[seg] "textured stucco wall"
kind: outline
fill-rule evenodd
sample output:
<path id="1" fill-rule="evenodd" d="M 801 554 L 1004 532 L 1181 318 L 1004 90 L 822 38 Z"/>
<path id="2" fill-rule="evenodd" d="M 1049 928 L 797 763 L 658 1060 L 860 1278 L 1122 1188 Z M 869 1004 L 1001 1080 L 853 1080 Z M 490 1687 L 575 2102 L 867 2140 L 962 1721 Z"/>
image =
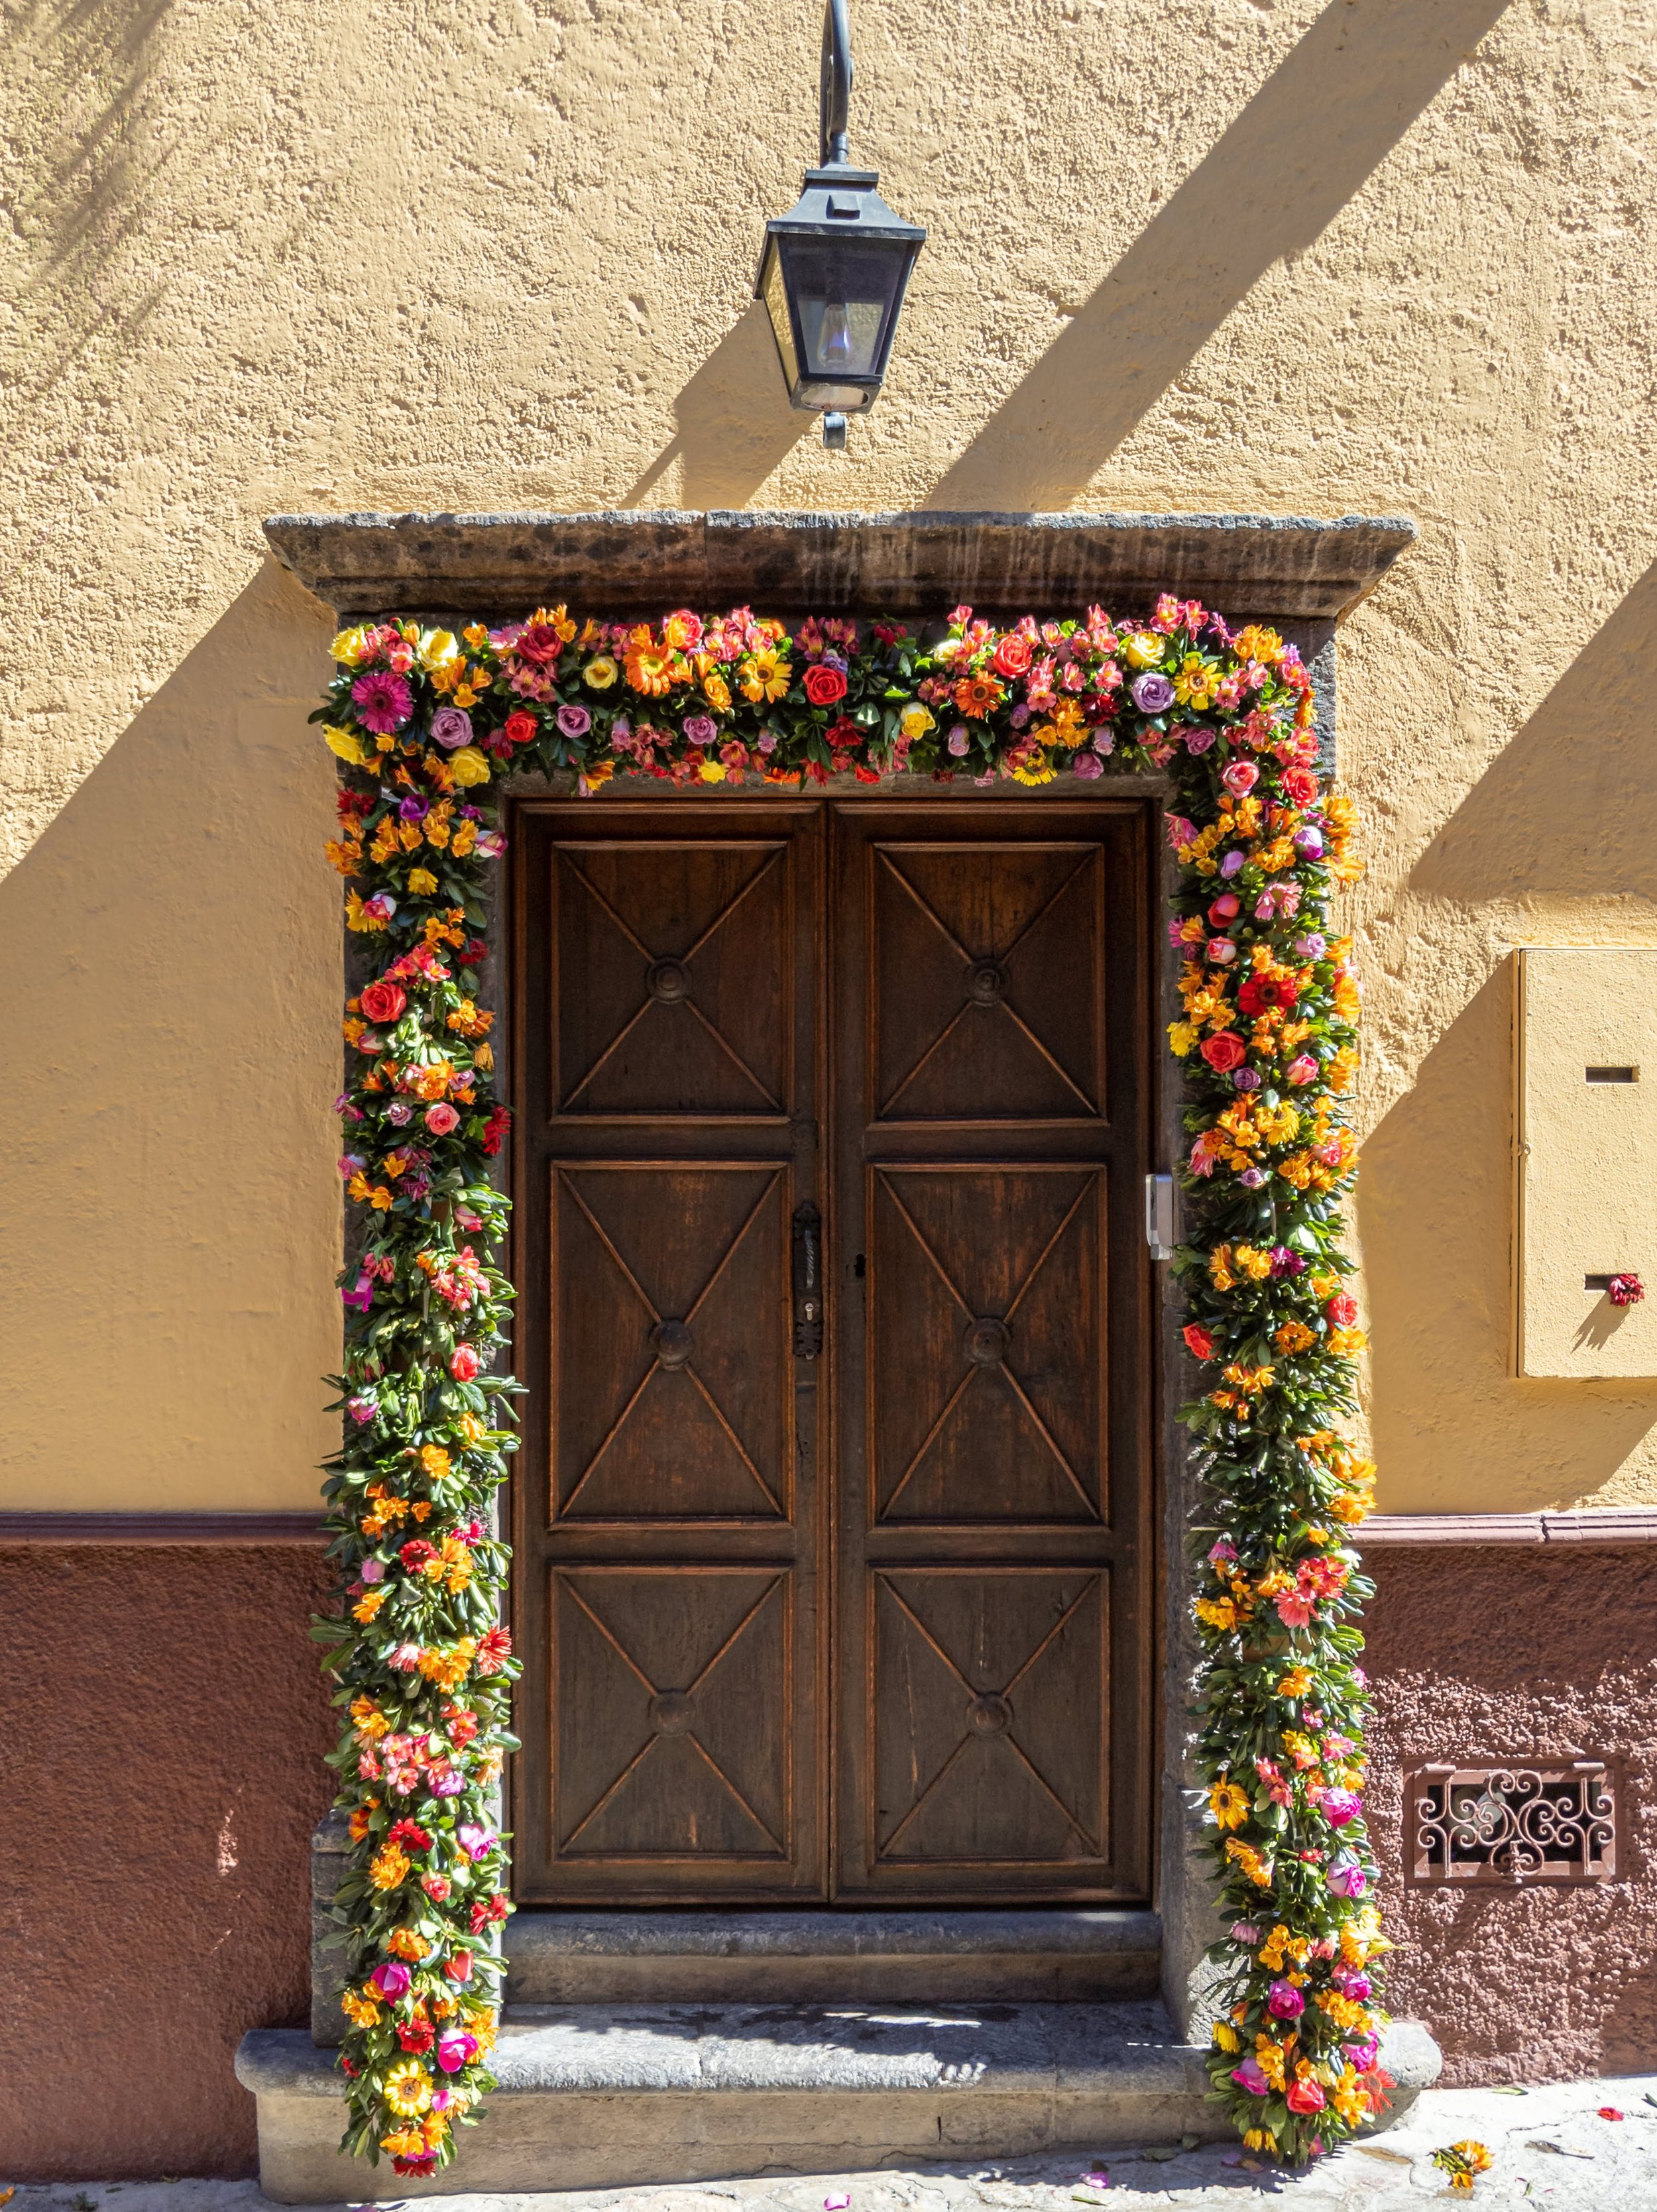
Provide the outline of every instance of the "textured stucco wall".
<path id="1" fill-rule="evenodd" d="M 0 1616 L 6 1621 L 6 1724 L 0 1736 L 0 1853 L 7 1871 L 0 1911 L 9 1990 L 0 2025 L 0 2165 L 9 2180 L 251 2172 L 254 2101 L 235 2083 L 230 2058 L 245 2028 L 305 2020 L 309 2004 L 308 1838 L 332 1792 L 322 1756 L 333 1732 L 306 1625 L 326 1584 L 320 1548 L 0 1549 Z"/>
<path id="2" fill-rule="evenodd" d="M 1648 2070 L 1657 2029 L 1657 1887 L 1651 1850 L 1657 1824 L 1657 1663 L 1650 1627 L 1657 1596 L 1657 1556 L 1645 1547 L 1623 1552 L 1540 1547 L 1483 1553 L 1419 1550 L 1381 1559 L 1368 1634 L 1378 1695 L 1369 1808 L 1382 1869 L 1387 1935 L 1398 1948 L 1388 1964 L 1388 2003 L 1398 2014 L 1428 2020 L 1445 2053 L 1447 2082 L 1538 2081 Z M 1415 1887 L 1402 1882 L 1402 1771 L 1428 1763 L 1532 1762 L 1561 1756 L 1620 1759 L 1623 1787 L 1616 1881 L 1581 1886 Z"/>
<path id="3" fill-rule="evenodd" d="M 1508 1508 L 1657 1497 L 1657 1382 L 1519 1384 L 1508 1378 L 1510 1055 L 1502 955 L 1515 942 L 1657 939 L 1657 789 L 1643 750 L 1657 648 L 1648 336 L 1657 305 L 1650 0 L 872 0 L 859 9 L 853 148 L 880 165 L 892 204 L 931 226 L 886 398 L 839 457 L 787 409 L 747 284 L 763 218 L 790 201 L 814 130 L 816 0 L 759 12 L 727 0 L 520 0 L 369 11 L 331 0 L 58 0 L 12 26 L 0 182 L 13 219 L 5 236 L 3 848 L 15 870 L 0 890 L 10 1103 L 0 1211 L 20 1224 L 0 1285 L 15 1359 L 0 1462 L 0 1504 L 302 1505 L 328 1436 L 311 1376 L 329 1363 L 336 886 L 320 860 L 327 763 L 302 726 L 326 622 L 293 585 L 262 568 L 258 517 L 280 508 L 746 504 L 1408 512 L 1423 540 L 1345 631 L 1344 761 L 1370 811 L 1374 868 L 1357 902 L 1370 983 L 1369 1178 L 1361 1212 L 1376 1329 L 1374 1428 L 1391 1510 Z"/>

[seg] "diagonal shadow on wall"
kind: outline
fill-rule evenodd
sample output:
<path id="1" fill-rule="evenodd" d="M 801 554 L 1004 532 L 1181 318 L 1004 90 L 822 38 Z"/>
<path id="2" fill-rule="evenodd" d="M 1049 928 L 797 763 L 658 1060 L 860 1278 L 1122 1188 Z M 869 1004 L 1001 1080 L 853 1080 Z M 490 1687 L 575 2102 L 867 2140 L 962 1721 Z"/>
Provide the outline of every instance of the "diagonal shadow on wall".
<path id="1" fill-rule="evenodd" d="M 1499 754 L 1421 857 L 1410 874 L 1412 890 L 1465 901 L 1556 896 L 1657 898 L 1657 787 L 1649 773 L 1654 701 L 1657 695 L 1657 566 L 1654 561 Z"/>
<path id="2" fill-rule="evenodd" d="M 765 311 L 756 300 L 685 385 L 675 402 L 676 434 L 620 501 L 624 508 L 640 505 L 676 459 L 681 463 L 679 505 L 691 509 L 743 507 L 816 420 L 789 407 Z"/>
<path id="3" fill-rule="evenodd" d="M 1316 240 L 1502 14 L 1508 0 L 1333 0 L 1211 149 L 935 489 L 926 504 L 941 509 L 1033 509 L 1064 506 L 1082 489 L 1270 266 Z"/>

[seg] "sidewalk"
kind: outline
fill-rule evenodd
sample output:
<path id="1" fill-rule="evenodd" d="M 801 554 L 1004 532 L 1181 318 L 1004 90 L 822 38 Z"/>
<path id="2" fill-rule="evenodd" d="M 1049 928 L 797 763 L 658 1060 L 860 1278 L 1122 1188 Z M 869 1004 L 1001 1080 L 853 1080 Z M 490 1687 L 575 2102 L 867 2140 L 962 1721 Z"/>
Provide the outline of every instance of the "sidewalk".
<path id="1" fill-rule="evenodd" d="M 1107 2154 L 1100 2160 L 1045 2157 L 992 2165 L 959 2163 L 861 2174 L 708 2182 L 532 2196 L 454 2196 L 418 2199 L 435 2212 L 823 2212 L 826 2198 L 849 2197 L 850 2212 L 1073 2212 L 1078 2202 L 1133 2208 L 1161 2204 L 1191 2212 L 1225 2207 L 1234 2212 L 1262 2198 L 1290 2200 L 1300 2212 L 1389 2212 L 1434 2200 L 1485 2208 L 1547 2205 L 1551 2212 L 1657 2212 L 1657 2075 L 1534 2087 L 1519 2094 L 1495 2090 L 1429 2091 L 1399 2126 L 1295 2177 L 1242 2165 L 1237 2151 L 1213 2144 L 1185 2153 L 1164 2145 Z M 269 2212 L 255 2182 L 173 2181 L 18 2186 L 6 2212 Z M 1468 2196 L 1453 2195 L 1429 2156 L 1435 2148 L 1471 2136 L 1493 2152 L 1496 2164 Z M 1110 2174 L 1109 2191 L 1088 2189 L 1080 2178 L 1100 2170 Z M 1602 2105 L 1621 2111 L 1621 2122 L 1598 2117 Z"/>

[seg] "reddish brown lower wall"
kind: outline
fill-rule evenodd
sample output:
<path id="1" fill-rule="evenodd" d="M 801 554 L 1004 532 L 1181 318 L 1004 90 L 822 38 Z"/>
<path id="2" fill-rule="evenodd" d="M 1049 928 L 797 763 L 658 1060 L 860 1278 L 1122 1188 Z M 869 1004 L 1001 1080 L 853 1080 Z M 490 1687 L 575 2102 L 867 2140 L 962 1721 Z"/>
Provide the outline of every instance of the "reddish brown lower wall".
<path id="1" fill-rule="evenodd" d="M 6 2002 L 0 2008 L 0 2166 L 7 2180 L 251 2172 L 254 2160 L 254 2104 L 233 2078 L 232 2055 L 245 2027 L 303 2021 L 308 2005 L 308 1836 L 329 1799 L 330 1717 L 306 1628 L 325 1580 L 320 1547 L 1 1549 L 0 1920 L 4 1925 Z"/>
<path id="2" fill-rule="evenodd" d="M 1388 2002 L 1395 2012 L 1426 2021 L 1445 2050 L 1447 2083 L 1481 2083 L 1648 2069 L 1657 2039 L 1657 1883 L 1651 1860 L 1652 1824 L 1657 1814 L 1657 1547 L 1622 1549 L 1432 1547 L 1371 1553 L 1378 1590 L 1366 1632 L 1380 1705 L 1370 1801 L 1395 1954 L 1389 1968 Z M 1533 1759 L 1554 1752 L 1623 1760 L 1617 1881 L 1593 1886 L 1492 1890 L 1408 1887 L 1401 1879 L 1401 1771 L 1416 1763 Z"/>

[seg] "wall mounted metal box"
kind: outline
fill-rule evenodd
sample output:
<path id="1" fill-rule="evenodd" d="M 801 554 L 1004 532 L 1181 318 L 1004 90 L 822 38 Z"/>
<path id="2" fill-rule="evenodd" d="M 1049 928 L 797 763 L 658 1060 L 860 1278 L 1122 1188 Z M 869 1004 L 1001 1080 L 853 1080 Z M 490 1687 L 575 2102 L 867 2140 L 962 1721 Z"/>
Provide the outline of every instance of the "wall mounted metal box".
<path id="1" fill-rule="evenodd" d="M 1657 1376 L 1657 1296 L 1620 1306 L 1608 1293 L 1613 1277 L 1635 1274 L 1657 1291 L 1657 947 L 1526 948 L 1516 955 L 1517 1197 L 1515 1234 L 1515 1368 L 1520 1376 L 1583 1378 Z"/>

